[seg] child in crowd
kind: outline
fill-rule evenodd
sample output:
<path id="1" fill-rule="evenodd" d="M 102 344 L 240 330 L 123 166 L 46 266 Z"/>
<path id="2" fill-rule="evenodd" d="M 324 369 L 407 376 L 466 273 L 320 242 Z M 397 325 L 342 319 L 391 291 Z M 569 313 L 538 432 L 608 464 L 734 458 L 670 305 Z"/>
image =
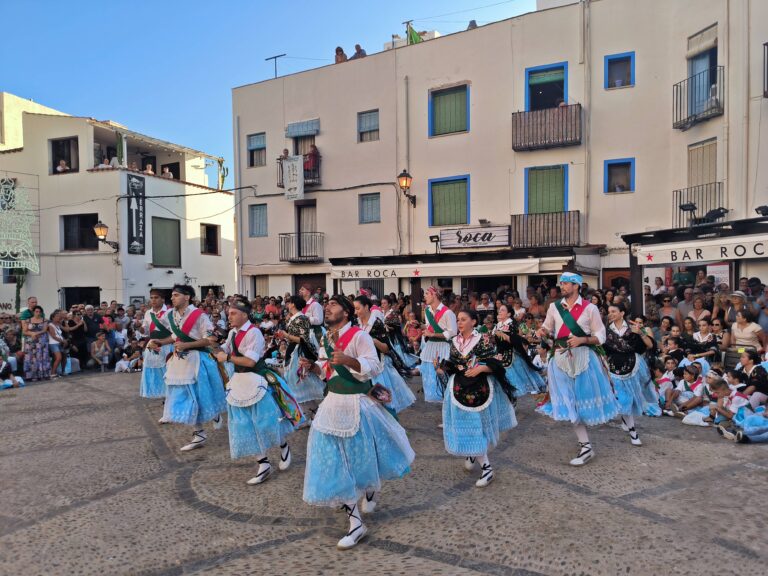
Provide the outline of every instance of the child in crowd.
<path id="1" fill-rule="evenodd" d="M 676 361 L 678 365 L 685 357 L 685 352 L 680 347 L 681 341 L 679 336 L 671 336 L 667 339 L 667 343 L 665 347 L 665 354 L 672 358 Z"/>
<path id="2" fill-rule="evenodd" d="M 408 316 L 408 320 L 405 327 L 408 340 L 413 349 L 414 353 L 418 355 L 420 348 L 420 342 L 422 335 L 422 331 L 421 326 L 417 320 L 414 312 L 409 312 Z"/>
<path id="3" fill-rule="evenodd" d="M 664 415 L 670 416 L 683 417 L 686 412 L 701 405 L 703 401 L 702 397 L 705 389 L 706 389 L 700 376 L 700 370 L 697 364 L 693 363 L 688 365 L 683 368 L 677 368 L 674 373 L 677 379 L 678 375 L 682 377 L 677 382 L 675 389 L 670 391 L 665 399 Z"/>
<path id="4" fill-rule="evenodd" d="M 727 370 L 727 372 L 725 377 L 729 386 L 734 390 L 741 392 L 745 391 L 747 387 L 746 380 L 746 374 L 739 370 L 733 369 Z"/>
<path id="5" fill-rule="evenodd" d="M 714 372 L 710 372 L 707 377 L 709 387 L 716 401 L 711 402 L 709 407 L 710 415 L 705 421 L 718 424 L 718 432 L 722 435 L 733 424 L 733 420 L 741 407 L 749 406 L 749 401 L 746 395 L 730 388 L 726 380 Z"/>
<path id="6" fill-rule="evenodd" d="M 3 360 L 0 363 L 0 389 L 16 388 L 26 386 L 22 378 L 13 374 L 11 365 L 7 361 Z"/>

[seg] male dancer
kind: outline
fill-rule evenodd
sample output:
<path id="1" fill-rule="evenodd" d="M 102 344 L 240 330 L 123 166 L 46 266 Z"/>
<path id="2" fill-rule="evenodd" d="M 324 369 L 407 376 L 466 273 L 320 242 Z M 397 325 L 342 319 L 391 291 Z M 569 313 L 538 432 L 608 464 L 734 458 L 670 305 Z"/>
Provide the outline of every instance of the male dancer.
<path id="1" fill-rule="evenodd" d="M 175 285 L 172 291 L 171 298 L 173 309 L 160 320 L 172 333 L 169 337 L 158 339 L 151 339 L 146 346 L 151 350 L 156 350 L 166 344 L 173 343 L 174 351 L 167 361 L 165 379 L 167 389 L 163 420 L 194 426 L 192 441 L 181 448 L 183 452 L 203 447 L 207 439 L 203 424 L 213 419 L 216 430 L 224 424 L 220 414 L 226 410 L 224 386 L 216 364 L 208 349 L 214 343 L 213 326 L 209 317 L 189 302 L 196 295 L 192 287 L 184 285 Z"/>
<path id="2" fill-rule="evenodd" d="M 572 466 L 582 466 L 595 456 L 588 435 L 586 425 L 598 425 L 612 420 L 619 413 L 619 406 L 613 392 L 609 374 L 601 358 L 605 354 L 602 348 L 606 338 L 606 330 L 597 307 L 581 297 L 579 291 L 583 278 L 577 273 L 565 272 L 559 277 L 563 299 L 554 302 L 548 309 L 545 321 L 536 334 L 542 338 L 553 335 L 554 343 L 548 368 L 548 389 L 552 408 L 551 417 L 556 420 L 573 422 L 580 449 L 577 457 L 569 461 Z"/>
<path id="3" fill-rule="evenodd" d="M 147 398 L 165 398 L 165 384 L 166 356 L 173 351 L 172 345 L 167 345 L 161 350 L 152 350 L 145 348 L 143 356 L 143 369 L 140 384 L 140 396 Z M 151 289 L 149 295 L 150 309 L 146 311 L 143 320 L 143 333 L 148 335 L 149 340 L 153 339 L 157 340 L 169 337 L 172 332 L 162 324 L 161 320 L 167 311 L 162 292 L 157 289 Z M 159 423 L 164 423 L 162 417 Z"/>
<path id="4" fill-rule="evenodd" d="M 443 398 L 443 392 L 439 388 L 436 366 L 443 359 L 448 357 L 450 350 L 450 341 L 458 332 L 457 322 L 455 314 L 441 302 L 439 287 L 430 286 L 425 291 L 424 298 L 427 305 L 424 310 L 427 325 L 423 337 L 423 342 L 420 353 L 421 363 L 418 369 L 421 374 L 425 401 L 440 403 Z"/>
<path id="5" fill-rule="evenodd" d="M 227 384 L 227 404 L 230 451 L 232 460 L 255 455 L 259 464 L 257 475 L 246 482 L 250 485 L 260 484 L 268 479 L 273 471 L 266 450 L 280 445 L 281 452 L 279 470 L 287 470 L 291 463 L 291 453 L 287 438 L 295 429 L 291 420 L 285 418 L 270 388 L 280 386 L 280 377 L 267 367 L 263 359 L 265 344 L 261 331 L 248 320 L 252 307 L 245 298 L 237 298 L 229 305 L 228 318 L 232 328 L 216 357 L 219 363 L 232 362 L 235 372 Z"/>
<path id="6" fill-rule="evenodd" d="M 337 549 L 344 550 L 354 547 L 367 532 L 361 518 L 357 502 L 362 498 L 361 507 L 363 512 L 372 512 L 376 505 L 374 495 L 381 487 L 381 481 L 400 477 L 407 473 L 415 456 L 404 429 L 376 398 L 368 393 L 378 391 L 372 387 L 370 377 L 382 370 L 373 340 L 364 330 L 352 325 L 355 316 L 353 304 L 345 297 L 336 295 L 331 298 L 325 310 L 327 332 L 320 347 L 319 359 L 315 364 L 302 358 L 302 365 L 326 379 L 328 392 L 313 420 L 308 437 L 303 498 L 307 503 L 335 507 L 342 505 L 350 520 L 349 532 L 337 543 Z"/>
<path id="7" fill-rule="evenodd" d="M 324 320 L 324 312 L 323 307 L 314 297 L 309 285 L 305 284 L 299 288 L 299 295 L 306 301 L 306 306 L 302 309 L 302 313 L 308 317 L 316 341 L 312 344 L 318 346 L 322 338 L 323 332 L 322 328 Z"/>

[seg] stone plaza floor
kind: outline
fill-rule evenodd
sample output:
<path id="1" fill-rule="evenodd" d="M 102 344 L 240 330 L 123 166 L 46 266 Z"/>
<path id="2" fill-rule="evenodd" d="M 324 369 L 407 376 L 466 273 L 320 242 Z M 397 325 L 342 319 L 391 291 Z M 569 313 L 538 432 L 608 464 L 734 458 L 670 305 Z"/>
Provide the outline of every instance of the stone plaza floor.
<path id="1" fill-rule="evenodd" d="M 301 501 L 307 429 L 293 435 L 293 466 L 258 487 L 244 484 L 255 472 L 254 460 L 230 461 L 226 430 L 211 433 L 207 447 L 183 454 L 177 449 L 189 439 L 189 428 L 157 424 L 162 403 L 138 398 L 138 374 L 86 374 L 0 393 L 0 574 L 26 575 L 87 574 L 293 574 L 306 575 L 343 574 L 471 575 L 476 574 L 547 575 L 690 574 L 694 575 L 765 574 L 768 561 L 768 446 L 737 445 L 720 438 L 713 429 L 690 427 L 670 418 L 641 418 L 638 427 L 645 446 L 634 448 L 616 423 L 591 431 L 598 457 L 581 470 L 567 465 L 578 449 L 570 427 L 535 414 L 531 398 L 518 402 L 518 425 L 491 454 L 496 480 L 484 490 L 473 486 L 479 473 L 466 472 L 461 461 L 443 450 L 439 406 L 419 403 L 400 415 L 417 455 L 411 475 L 384 485 L 377 510 L 367 518 L 369 534 L 356 549 L 340 553 L 334 546 L 347 529 L 344 512 L 308 506 Z"/>

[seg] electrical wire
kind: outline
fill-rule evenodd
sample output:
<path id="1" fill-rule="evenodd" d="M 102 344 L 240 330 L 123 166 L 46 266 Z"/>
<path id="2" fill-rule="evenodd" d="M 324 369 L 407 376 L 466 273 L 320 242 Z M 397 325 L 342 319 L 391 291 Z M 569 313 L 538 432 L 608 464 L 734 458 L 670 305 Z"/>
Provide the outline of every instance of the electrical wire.
<path id="1" fill-rule="evenodd" d="M 236 209 L 247 197 L 245 196 L 232 206 L 220 212 L 203 216 L 196 218 L 187 218 L 177 214 L 170 209 L 158 203 L 153 201 L 153 198 L 146 197 L 145 200 L 168 212 L 177 218 L 184 221 L 193 222 L 204 220 L 216 217 Z"/>
<path id="2" fill-rule="evenodd" d="M 411 21 L 427 21 L 446 16 L 470 12 L 487 8 L 493 7 L 518 1 L 519 0 L 506 0 L 491 4 L 468 9 L 437 15 L 431 17 L 419 18 L 415 18 Z"/>

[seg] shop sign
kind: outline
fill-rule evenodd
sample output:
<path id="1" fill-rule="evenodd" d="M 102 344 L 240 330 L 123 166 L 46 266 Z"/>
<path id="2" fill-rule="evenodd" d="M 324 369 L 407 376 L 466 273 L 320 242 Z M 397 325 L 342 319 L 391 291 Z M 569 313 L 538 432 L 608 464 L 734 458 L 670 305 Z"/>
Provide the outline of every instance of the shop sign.
<path id="1" fill-rule="evenodd" d="M 639 265 L 650 266 L 658 264 L 685 264 L 703 262 L 757 258 L 764 258 L 768 256 L 768 236 L 721 239 L 715 242 L 710 240 L 694 243 L 639 246 L 636 253 Z"/>
<path id="2" fill-rule="evenodd" d="M 444 249 L 461 249 L 495 247 L 508 247 L 510 242 L 510 226 L 493 226 L 489 227 L 475 226 L 467 226 L 469 227 L 452 228 L 448 228 L 440 230 L 440 247 Z"/>

